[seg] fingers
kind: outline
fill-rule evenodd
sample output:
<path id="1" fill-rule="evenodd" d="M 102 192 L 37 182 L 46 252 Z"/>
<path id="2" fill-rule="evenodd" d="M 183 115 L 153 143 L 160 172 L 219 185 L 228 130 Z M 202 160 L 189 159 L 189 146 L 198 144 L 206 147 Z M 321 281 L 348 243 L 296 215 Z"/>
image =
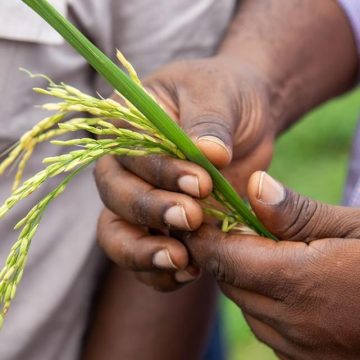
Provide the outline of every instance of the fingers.
<path id="1" fill-rule="evenodd" d="M 153 288 L 158 291 L 167 292 L 174 291 L 197 280 L 200 276 L 200 270 L 190 264 L 185 270 L 180 270 L 176 272 L 157 271 L 149 272 L 140 272 L 136 273 L 137 278 L 143 283 Z"/>
<path id="2" fill-rule="evenodd" d="M 200 270 L 189 263 L 189 259 L 187 251 L 183 244 L 176 240 L 170 237 L 158 235 L 149 235 L 149 233 L 142 229 L 124 221 L 107 209 L 104 209 L 99 219 L 97 237 L 100 244 L 109 258 L 111 259 L 121 268 L 138 272 L 137 277 L 144 283 L 160 291 L 173 291 L 199 278 L 200 274 Z"/>
<path id="3" fill-rule="evenodd" d="M 212 182 L 211 178 L 206 171 L 197 165 L 189 162 L 168 157 L 162 156 L 149 156 L 144 158 L 124 157 L 118 159 L 124 167 L 148 182 L 149 183 L 158 188 L 175 192 L 182 192 L 196 198 L 206 198 L 212 193 Z"/>
<path id="4" fill-rule="evenodd" d="M 107 207 L 123 219 L 134 224 L 152 227 L 160 229 L 166 228 L 170 228 L 186 230 L 193 230 L 199 227 L 203 220 L 203 213 L 199 204 L 193 199 L 188 196 L 184 195 L 156 189 L 141 179 L 127 171 L 117 162 L 115 158 L 108 156 L 99 160 L 96 167 L 95 176 L 101 198 Z"/>
<path id="5" fill-rule="evenodd" d="M 175 117 L 181 126 L 194 141 L 204 154 L 217 166 L 221 168 L 229 164 L 232 160 L 233 138 L 239 119 L 237 104 L 238 99 L 228 95 L 236 94 L 234 80 L 226 71 L 216 74 L 220 70 L 224 70 L 221 62 L 206 59 L 206 61 L 193 61 L 189 63 L 182 63 L 174 64 L 151 76 L 145 83 L 150 90 L 157 98 Z M 197 81 L 193 81 L 193 73 L 198 74 Z"/>
<path id="6" fill-rule="evenodd" d="M 293 358 L 286 356 L 288 355 L 285 355 L 278 351 L 276 351 L 274 352 L 276 356 L 277 356 L 279 360 L 290 360 Z"/>
<path id="7" fill-rule="evenodd" d="M 233 301 L 240 307 L 242 311 L 270 326 L 274 327 L 278 327 L 279 325 L 284 323 L 284 314 L 285 308 L 282 303 L 267 296 L 262 295 L 251 291 L 240 289 L 224 283 L 220 283 L 220 287 L 224 294 Z"/>
<path id="8" fill-rule="evenodd" d="M 220 116 L 216 117 L 215 115 L 208 115 L 194 118 L 188 123 L 192 126 L 190 129 L 186 129 L 188 133 L 198 147 L 202 152 L 213 164 L 219 168 L 223 168 L 231 163 L 233 154 L 232 149 L 232 144 L 231 129 L 227 128 L 222 121 Z"/>
<path id="9" fill-rule="evenodd" d="M 256 172 L 251 176 L 248 186 L 248 197 L 254 211 L 259 218 L 268 229 L 268 230 L 281 239 L 308 241 L 323 238 L 360 238 L 360 224 L 359 217 L 360 213 L 358 209 L 329 205 L 310 199 L 284 187 L 264 172 Z"/>
<path id="10" fill-rule="evenodd" d="M 110 211 L 106 209 L 102 212 L 99 220 L 97 236 L 100 244 L 110 258 L 122 268 L 138 271 L 151 271 L 156 269 L 176 271 L 184 269 L 187 267 L 189 260 L 186 248 L 178 241 L 172 238 L 158 235 L 154 236 L 150 235 L 145 231 L 120 219 Z"/>
<path id="11" fill-rule="evenodd" d="M 251 329 L 259 340 L 269 346 L 275 351 L 284 359 L 292 358 L 284 354 L 294 354 L 295 349 L 291 341 L 287 335 L 286 326 L 283 325 L 287 323 L 288 312 L 286 307 L 281 302 L 254 292 L 244 290 L 222 283 L 220 286 L 225 295 L 235 302 L 241 309 Z"/>
<path id="12" fill-rule="evenodd" d="M 264 323 L 244 312 L 244 316 L 250 328 L 255 335 L 257 339 L 267 345 L 276 352 L 280 353 L 283 359 L 289 359 L 294 357 L 286 357 L 292 347 L 291 343 L 287 340 L 272 327 Z"/>
<path id="13" fill-rule="evenodd" d="M 235 287 L 245 289 L 276 298 L 286 296 L 293 286 L 295 279 L 305 260 L 307 244 L 283 241 L 278 243 L 263 237 L 231 235 L 225 234 L 215 227 L 208 225 L 203 225 L 197 232 L 184 234 L 183 239 L 192 257 L 197 265 L 214 276 L 220 283 L 226 283 Z"/>
<path id="14" fill-rule="evenodd" d="M 136 273 L 136 277 L 139 281 L 148 286 L 153 288 L 158 291 L 163 292 L 171 292 L 176 290 L 182 287 L 184 285 L 177 282 L 172 274 L 167 272 L 140 272 Z"/>
<path id="15" fill-rule="evenodd" d="M 211 99 L 211 96 L 205 100 L 194 99 L 195 94 L 189 93 L 184 93 L 180 92 L 179 97 L 184 105 L 180 117 L 180 122 L 186 132 L 193 140 L 206 157 L 217 167 L 222 168 L 230 164 L 233 156 L 233 144 L 232 140 L 234 131 L 234 125 L 232 121 L 234 115 L 229 113 L 228 109 L 216 109 L 216 104 L 219 105 L 219 98 Z"/>

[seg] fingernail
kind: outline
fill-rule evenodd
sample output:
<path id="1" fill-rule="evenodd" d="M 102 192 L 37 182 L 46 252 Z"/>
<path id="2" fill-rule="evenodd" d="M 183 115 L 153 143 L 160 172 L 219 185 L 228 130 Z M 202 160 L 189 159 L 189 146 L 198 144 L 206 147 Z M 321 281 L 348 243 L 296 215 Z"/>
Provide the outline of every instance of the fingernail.
<path id="1" fill-rule="evenodd" d="M 165 212 L 164 216 L 164 220 L 168 225 L 173 226 L 179 229 L 190 230 L 191 230 L 191 228 L 187 219 L 186 213 L 184 207 L 181 205 L 177 205 L 170 208 Z"/>
<path id="2" fill-rule="evenodd" d="M 177 270 L 178 268 L 173 262 L 170 256 L 170 254 L 168 250 L 164 249 L 154 254 L 152 261 L 154 266 L 160 269 L 172 269 Z"/>
<path id="3" fill-rule="evenodd" d="M 175 278 L 177 282 L 182 283 L 187 283 L 193 281 L 198 277 L 193 275 L 192 274 L 185 270 L 182 270 L 175 273 Z"/>
<path id="4" fill-rule="evenodd" d="M 197 139 L 197 143 L 203 142 L 207 142 L 214 143 L 222 147 L 229 155 L 231 158 L 232 154 L 231 151 L 225 144 L 221 139 L 215 136 L 214 136 L 209 135 L 200 137 Z"/>
<path id="5" fill-rule="evenodd" d="M 285 191 L 283 186 L 266 173 L 262 172 L 260 176 L 258 187 L 258 191 L 257 198 L 261 201 L 266 204 L 272 205 L 276 205 L 283 201 L 285 197 Z"/>
<path id="6" fill-rule="evenodd" d="M 182 191 L 195 197 L 200 197 L 200 191 L 199 180 L 197 176 L 191 175 L 187 175 L 180 177 L 178 180 L 178 185 L 179 187 Z"/>

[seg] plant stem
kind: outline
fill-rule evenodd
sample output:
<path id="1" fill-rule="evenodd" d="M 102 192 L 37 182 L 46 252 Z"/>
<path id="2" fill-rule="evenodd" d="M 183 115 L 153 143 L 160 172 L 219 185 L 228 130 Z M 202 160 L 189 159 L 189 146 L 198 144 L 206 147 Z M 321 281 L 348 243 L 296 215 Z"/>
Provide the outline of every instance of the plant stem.
<path id="1" fill-rule="evenodd" d="M 101 75 L 155 125 L 159 131 L 175 144 L 186 156 L 191 161 L 203 167 L 211 175 L 215 187 L 242 217 L 247 224 L 261 235 L 274 239 L 275 238 L 261 223 L 253 214 L 229 183 L 216 168 L 200 151 L 192 141 L 185 133 L 153 99 L 138 85 L 132 80 L 113 62 L 101 51 L 84 36 L 77 28 L 66 19 L 46 0 L 21 0 L 36 12 L 56 30 L 62 35 L 64 39 L 78 51 L 94 68 Z"/>

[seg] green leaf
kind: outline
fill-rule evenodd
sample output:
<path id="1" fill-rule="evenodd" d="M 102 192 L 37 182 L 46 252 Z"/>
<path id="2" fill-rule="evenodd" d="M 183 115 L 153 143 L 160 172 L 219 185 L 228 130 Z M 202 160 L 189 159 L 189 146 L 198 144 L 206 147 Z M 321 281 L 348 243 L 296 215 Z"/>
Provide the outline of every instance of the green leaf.
<path id="1" fill-rule="evenodd" d="M 260 222 L 228 182 L 215 167 L 200 151 L 192 141 L 185 133 L 153 99 L 139 86 L 124 73 L 121 69 L 93 44 L 71 23 L 65 18 L 46 0 L 21 0 L 36 12 L 51 26 L 92 65 L 95 70 L 100 74 L 118 91 L 137 108 L 157 127 L 159 131 L 175 144 L 186 156 L 191 161 L 201 166 L 208 171 L 212 178 L 216 189 L 221 193 L 226 200 L 241 216 L 248 225 L 261 235 L 274 239 L 275 238 Z"/>

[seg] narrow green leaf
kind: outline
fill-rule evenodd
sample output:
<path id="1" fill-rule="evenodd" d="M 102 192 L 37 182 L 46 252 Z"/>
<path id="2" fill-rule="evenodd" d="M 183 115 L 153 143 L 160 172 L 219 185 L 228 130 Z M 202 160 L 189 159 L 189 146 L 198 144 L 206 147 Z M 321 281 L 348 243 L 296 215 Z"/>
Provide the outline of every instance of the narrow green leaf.
<path id="1" fill-rule="evenodd" d="M 140 87 L 132 80 L 113 62 L 101 51 L 93 44 L 72 24 L 65 18 L 46 0 L 21 0 L 36 12 L 51 26 L 92 65 L 95 70 L 100 74 L 118 91 L 135 106 L 170 140 L 185 154 L 188 159 L 206 169 L 212 178 L 216 189 L 221 192 L 228 203 L 232 205 L 248 225 L 261 235 L 274 239 L 276 239 L 259 221 L 229 183 L 213 165 L 200 151 L 192 141 L 185 133 L 153 99 Z"/>

